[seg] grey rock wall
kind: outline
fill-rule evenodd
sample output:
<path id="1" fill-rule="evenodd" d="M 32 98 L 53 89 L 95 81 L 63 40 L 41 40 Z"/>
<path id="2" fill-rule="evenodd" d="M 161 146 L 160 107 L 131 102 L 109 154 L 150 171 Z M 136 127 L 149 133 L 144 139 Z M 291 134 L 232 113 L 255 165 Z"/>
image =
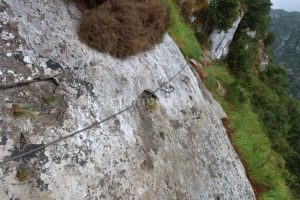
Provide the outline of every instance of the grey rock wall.
<path id="1" fill-rule="evenodd" d="M 243 16 L 243 13 L 241 13 L 241 14 L 235 21 L 230 29 L 226 31 L 222 30 L 214 30 L 214 31 L 210 36 L 209 38 L 211 43 L 211 52 L 217 60 L 225 57 L 228 55 L 229 51 L 229 47 L 233 39 L 233 38 Z"/>
<path id="2" fill-rule="evenodd" d="M 50 199 L 197 199 L 226 199 L 230 200 L 255 199 L 253 191 L 246 177 L 244 169 L 227 136 L 220 119 L 225 114 L 190 68 L 186 67 L 181 74 L 169 84 L 176 89 L 169 96 L 161 89 L 157 94 L 156 108 L 152 110 L 141 100 L 130 110 L 94 128 L 33 154 L 0 167 L 0 199 Z M 154 90 L 161 84 L 179 71 L 187 63 L 176 45 L 167 34 L 162 43 L 156 46 L 152 50 L 124 60 L 119 60 L 107 55 L 95 51 L 80 42 L 76 33 L 79 13 L 76 7 L 68 1 L 32 0 L 1 0 L 0 7 L 0 100 L 0 160 L 34 148 L 75 131 L 79 130 L 120 110 L 129 105 L 142 94 L 144 90 Z M 24 171 L 28 175 L 22 181 L 18 180 Z M 22 109 L 26 111 L 23 116 L 16 116 Z"/>

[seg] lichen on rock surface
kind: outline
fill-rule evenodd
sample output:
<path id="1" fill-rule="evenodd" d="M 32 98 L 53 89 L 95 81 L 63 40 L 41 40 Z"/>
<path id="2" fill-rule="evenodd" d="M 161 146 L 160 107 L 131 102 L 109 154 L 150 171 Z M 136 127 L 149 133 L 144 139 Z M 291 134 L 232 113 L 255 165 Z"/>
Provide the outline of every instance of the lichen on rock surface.
<path id="1" fill-rule="evenodd" d="M 0 199 L 223 199 L 256 199 L 239 158 L 232 148 L 220 119 L 223 112 L 191 69 L 187 68 L 169 84 L 175 90 L 168 95 L 160 89 L 156 94 L 155 111 L 145 108 L 142 103 L 106 122 L 94 128 L 33 154 L 0 167 Z M 76 33 L 79 22 L 73 16 L 79 12 L 74 4 L 61 1 L 39 0 L 0 0 L 0 31 L 5 36 L 0 39 L 0 97 L 1 101 L 0 120 L 0 160 L 32 149 L 87 126 L 96 121 L 107 117 L 130 105 L 146 90 L 153 91 L 180 70 L 186 63 L 179 49 L 169 36 L 165 36 L 163 42 L 150 51 L 122 60 L 115 59 L 109 55 L 100 53 L 80 42 Z M 16 117 L 10 112 L 13 104 L 27 105 L 34 110 L 34 114 Z M 17 178 L 24 169 L 28 170 L 28 176 L 21 181 Z"/>

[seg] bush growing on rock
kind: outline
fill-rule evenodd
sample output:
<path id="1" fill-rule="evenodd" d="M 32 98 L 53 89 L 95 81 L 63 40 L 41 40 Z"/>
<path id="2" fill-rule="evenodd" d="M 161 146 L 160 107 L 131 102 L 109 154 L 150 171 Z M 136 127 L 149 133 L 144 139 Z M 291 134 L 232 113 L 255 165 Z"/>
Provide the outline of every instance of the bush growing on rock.
<path id="1" fill-rule="evenodd" d="M 248 74 L 251 67 L 251 62 L 252 58 L 250 49 L 249 48 L 249 43 L 250 45 L 249 39 L 246 35 L 242 35 L 231 44 L 231 47 L 229 51 L 228 57 L 228 61 L 229 67 L 231 71 L 236 77 L 241 78 L 245 77 Z"/>
<path id="2" fill-rule="evenodd" d="M 266 34 L 264 33 L 268 30 L 269 24 L 269 15 L 270 9 L 272 4 L 271 4 L 270 0 L 243 0 L 243 2 L 247 5 L 246 8 L 247 11 L 244 16 L 240 24 L 241 29 L 242 28 L 250 28 L 251 31 L 255 30 L 259 33 Z"/>
<path id="3" fill-rule="evenodd" d="M 232 83 L 229 88 L 226 94 L 230 101 L 235 103 L 235 105 L 238 105 L 246 102 L 248 99 L 249 94 L 247 92 L 241 85 L 237 80 L 236 82 Z"/>
<path id="4" fill-rule="evenodd" d="M 102 52 L 110 53 L 112 55 L 120 58 L 124 58 L 136 54 L 136 53 L 148 50 L 155 44 L 160 43 L 166 30 L 168 22 L 168 14 L 166 9 L 160 1 L 161 0 L 150 0 L 152 1 L 142 0 L 138 1 L 132 0 L 110 0 L 93 9 L 85 11 L 81 20 L 79 30 L 79 35 L 82 40 L 90 46 Z"/>
<path id="5" fill-rule="evenodd" d="M 215 29 L 220 30 L 228 30 L 233 24 L 233 23 L 237 18 L 239 14 L 239 10 L 240 4 L 239 0 L 212 0 L 209 5 L 208 10 L 206 14 L 206 23 L 208 31 L 209 32 L 210 32 Z"/>
<path id="6" fill-rule="evenodd" d="M 276 37 L 274 33 L 270 32 L 266 35 L 265 41 L 264 41 L 266 46 L 270 46 L 273 45 L 276 40 Z"/>

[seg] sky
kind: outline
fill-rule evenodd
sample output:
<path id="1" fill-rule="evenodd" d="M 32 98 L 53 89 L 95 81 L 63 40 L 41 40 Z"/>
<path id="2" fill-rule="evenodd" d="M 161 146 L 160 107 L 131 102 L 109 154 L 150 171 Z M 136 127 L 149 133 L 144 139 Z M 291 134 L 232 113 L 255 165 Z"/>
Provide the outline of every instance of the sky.
<path id="1" fill-rule="evenodd" d="M 300 11 L 300 0 L 271 0 L 272 4 L 273 4 L 272 8 L 275 9 L 283 9 L 287 11 Z"/>

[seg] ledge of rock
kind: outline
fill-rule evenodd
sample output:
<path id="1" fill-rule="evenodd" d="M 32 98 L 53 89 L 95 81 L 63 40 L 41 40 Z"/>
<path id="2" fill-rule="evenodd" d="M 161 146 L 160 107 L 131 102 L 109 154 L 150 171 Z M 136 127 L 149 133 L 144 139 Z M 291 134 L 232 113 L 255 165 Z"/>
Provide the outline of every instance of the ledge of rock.
<path id="1" fill-rule="evenodd" d="M 222 110 L 190 68 L 186 67 L 169 85 L 175 89 L 169 94 L 162 90 L 157 91 L 155 109 L 151 110 L 143 103 L 136 104 L 133 108 L 102 124 L 59 143 L 48 147 L 37 153 L 22 158 L 0 167 L 0 199 L 138 199 L 226 199 L 230 200 L 255 199 L 251 186 L 246 177 L 244 168 L 228 139 L 220 117 L 226 116 Z M 4 159 L 35 148 L 83 128 L 98 120 L 103 119 L 130 105 L 145 91 L 154 90 L 179 71 L 186 62 L 175 43 L 167 34 L 162 43 L 156 46 L 152 50 L 124 60 L 119 60 L 91 49 L 80 42 L 76 33 L 78 22 L 76 18 L 79 12 L 74 4 L 64 1 L 35 0 L 0 0 L 0 97 L 1 101 L 0 118 L 0 161 Z"/>

